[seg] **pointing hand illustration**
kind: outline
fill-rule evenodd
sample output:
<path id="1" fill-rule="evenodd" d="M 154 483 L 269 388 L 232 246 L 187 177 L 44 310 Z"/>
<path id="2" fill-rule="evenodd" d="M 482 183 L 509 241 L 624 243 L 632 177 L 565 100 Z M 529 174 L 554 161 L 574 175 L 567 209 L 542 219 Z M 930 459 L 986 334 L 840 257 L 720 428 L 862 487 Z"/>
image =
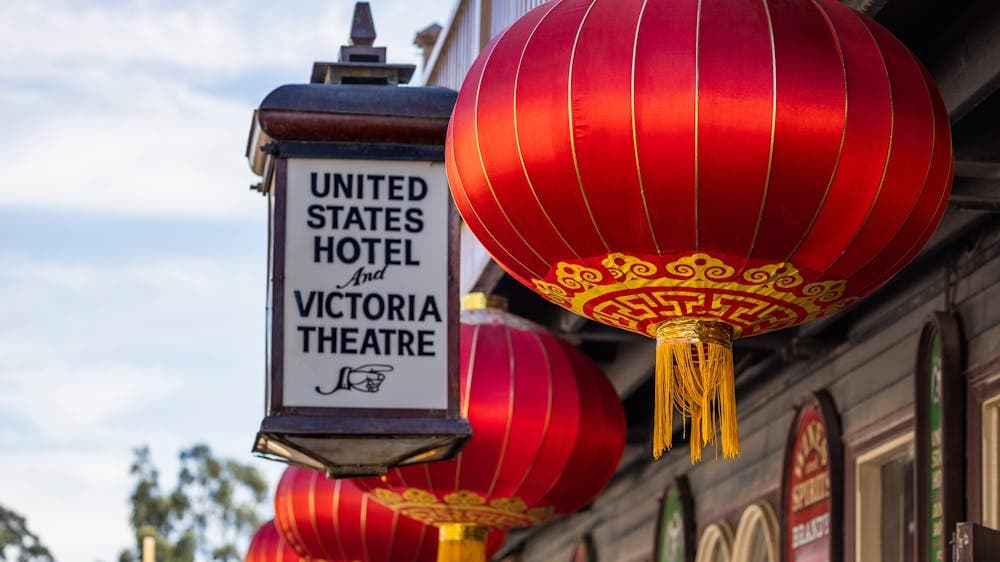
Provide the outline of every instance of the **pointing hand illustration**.
<path id="1" fill-rule="evenodd" d="M 387 373 L 392 372 L 394 366 L 382 364 L 366 364 L 358 367 L 344 367 L 340 369 L 337 385 L 331 391 L 323 391 L 320 386 L 315 387 L 316 392 L 323 395 L 329 395 L 341 390 L 356 390 L 369 393 L 377 393 Z"/>

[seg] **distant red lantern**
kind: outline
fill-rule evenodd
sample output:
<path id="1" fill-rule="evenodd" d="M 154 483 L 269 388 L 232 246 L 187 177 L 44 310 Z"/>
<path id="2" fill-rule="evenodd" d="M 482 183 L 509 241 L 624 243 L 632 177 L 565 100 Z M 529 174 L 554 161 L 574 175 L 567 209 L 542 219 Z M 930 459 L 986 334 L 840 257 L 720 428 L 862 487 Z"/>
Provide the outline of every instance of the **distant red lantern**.
<path id="1" fill-rule="evenodd" d="M 481 539 L 489 529 L 503 530 L 541 523 L 584 507 L 602 490 L 617 468 L 625 443 L 624 413 L 616 392 L 600 369 L 577 349 L 533 323 L 495 308 L 462 310 L 460 345 L 462 414 L 468 418 L 474 434 L 462 452 L 453 460 L 392 469 L 382 480 L 368 479 L 361 481 L 378 500 L 405 515 L 441 528 L 439 561 L 482 560 Z M 483 307 L 489 303 L 483 295 L 466 299 L 466 306 Z"/>
<path id="2" fill-rule="evenodd" d="M 255 534 L 250 544 L 244 562 L 300 562 L 300 556 L 280 534 L 272 520 L 262 525 Z"/>
<path id="3" fill-rule="evenodd" d="M 301 557 L 313 560 L 321 559 L 327 562 L 432 562 L 437 559 L 437 529 L 401 515 L 376 502 L 352 480 L 330 480 L 318 471 L 289 466 L 282 476 L 275 493 L 275 521 L 281 534 Z M 501 546 L 506 533 L 494 533 L 489 537 L 488 552 L 492 554 Z"/>
<path id="4" fill-rule="evenodd" d="M 449 182 L 462 217 L 497 262 L 514 277 L 549 300 L 594 320 L 658 339 L 654 457 L 670 446 L 673 408 L 692 418 L 691 454 L 694 461 L 720 431 L 723 456 L 738 455 L 731 340 L 784 328 L 838 311 L 876 290 L 913 258 L 933 232 L 946 207 L 953 174 L 948 114 L 929 75 L 905 46 L 875 22 L 832 0 L 566 0 L 546 3 L 521 18 L 486 47 L 467 75 L 450 123 L 446 154 Z"/>

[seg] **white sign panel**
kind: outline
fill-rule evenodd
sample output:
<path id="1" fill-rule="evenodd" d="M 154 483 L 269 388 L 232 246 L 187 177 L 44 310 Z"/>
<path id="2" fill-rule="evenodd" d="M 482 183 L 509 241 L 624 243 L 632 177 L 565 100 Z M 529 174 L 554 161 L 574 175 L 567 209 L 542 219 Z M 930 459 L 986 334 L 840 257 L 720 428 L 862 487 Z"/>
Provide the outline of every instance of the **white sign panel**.
<path id="1" fill-rule="evenodd" d="M 448 190 L 443 163 L 289 158 L 287 168 L 283 313 L 283 406 L 317 407 L 447 409 L 448 387 Z"/>

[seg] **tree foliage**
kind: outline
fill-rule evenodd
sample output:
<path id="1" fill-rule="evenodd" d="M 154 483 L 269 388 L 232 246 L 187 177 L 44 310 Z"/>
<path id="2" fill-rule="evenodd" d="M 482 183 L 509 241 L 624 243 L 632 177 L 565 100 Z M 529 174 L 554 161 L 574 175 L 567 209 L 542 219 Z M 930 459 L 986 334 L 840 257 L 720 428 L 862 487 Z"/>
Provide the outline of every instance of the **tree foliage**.
<path id="1" fill-rule="evenodd" d="M 181 451 L 179 455 L 179 470 L 175 487 L 169 491 L 161 487 L 159 473 L 152 461 L 147 445 L 136 449 L 130 472 L 136 482 L 130 497 L 130 524 L 135 534 L 135 548 L 123 550 L 119 556 L 119 562 L 135 562 L 141 559 L 141 544 L 144 537 L 151 536 L 156 541 L 156 562 L 192 562 L 198 560 L 240 561 L 252 535 L 262 522 L 258 512 L 268 496 L 267 482 L 255 467 L 232 460 L 215 458 L 207 445 L 198 444 Z"/>
<path id="2" fill-rule="evenodd" d="M 36 535 L 30 531 L 25 518 L 17 513 L 0 505 L 0 560 L 12 562 L 53 562 L 53 557 L 48 549 L 44 546 Z"/>

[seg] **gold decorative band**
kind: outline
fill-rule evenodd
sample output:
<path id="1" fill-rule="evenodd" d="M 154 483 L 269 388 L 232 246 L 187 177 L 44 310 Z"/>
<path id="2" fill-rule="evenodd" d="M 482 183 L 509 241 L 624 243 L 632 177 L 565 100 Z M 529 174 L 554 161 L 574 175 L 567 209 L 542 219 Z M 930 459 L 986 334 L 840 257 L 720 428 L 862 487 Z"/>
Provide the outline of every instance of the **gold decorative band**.
<path id="1" fill-rule="evenodd" d="M 859 296 L 845 295 L 847 280 L 813 280 L 818 274 L 814 272 L 803 273 L 791 263 L 783 262 L 750 266 L 745 259 L 700 253 L 672 257 L 614 253 L 555 264 L 543 279 L 532 279 L 535 291 L 551 302 L 599 322 L 654 338 L 660 323 L 673 318 L 699 318 L 724 322 L 732 327 L 734 337 L 744 337 L 781 329 L 833 313 L 858 300 Z"/>
<path id="2" fill-rule="evenodd" d="M 487 537 L 488 529 L 481 526 L 463 523 L 447 523 L 439 525 L 439 540 L 444 541 L 453 541 L 468 540 L 485 541 Z"/>
<path id="3" fill-rule="evenodd" d="M 687 318 L 683 317 L 669 319 L 659 324 L 656 330 L 656 338 L 659 343 L 712 343 L 731 348 L 733 339 L 733 327 L 725 322 L 700 318 Z"/>
<path id="4" fill-rule="evenodd" d="M 459 523 L 493 529 L 506 529 L 536 525 L 547 521 L 555 517 L 553 506 L 528 508 L 522 500 L 516 497 L 489 499 L 475 492 L 464 490 L 459 490 L 439 498 L 434 494 L 420 489 L 412 488 L 396 491 L 380 488 L 371 493 L 377 501 L 399 513 L 428 525 L 442 526 L 446 524 Z"/>
<path id="5" fill-rule="evenodd" d="M 461 310 L 473 310 L 488 309 L 504 311 L 508 311 L 508 299 L 502 296 L 489 294 L 481 292 L 474 292 L 463 296 Z"/>

